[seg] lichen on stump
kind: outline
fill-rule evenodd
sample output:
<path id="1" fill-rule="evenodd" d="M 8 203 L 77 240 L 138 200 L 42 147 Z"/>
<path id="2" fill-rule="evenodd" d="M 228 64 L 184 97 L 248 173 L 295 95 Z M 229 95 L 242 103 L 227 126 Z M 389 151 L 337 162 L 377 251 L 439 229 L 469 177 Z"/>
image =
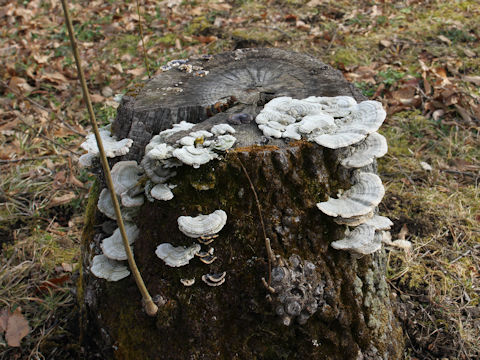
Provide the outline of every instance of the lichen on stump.
<path id="1" fill-rule="evenodd" d="M 163 73 L 147 82 L 141 89 L 124 97 L 112 128 L 116 139 L 132 138 L 134 144 L 122 160 L 136 160 L 146 172 L 142 175 L 146 199 L 132 218 L 139 231 L 133 247 L 135 258 L 149 290 L 160 307 L 155 318 L 147 317 L 140 305 L 140 295 L 131 276 L 114 283 L 95 278 L 89 270 L 93 256 L 101 254 L 101 240 L 110 236 L 116 226 L 94 207 L 100 190 L 92 191 L 83 241 L 83 267 L 79 297 L 83 314 L 83 339 L 88 347 L 105 358 L 132 359 L 317 359 L 400 359 L 403 352 L 402 332 L 394 316 L 385 277 L 385 255 L 383 249 L 367 255 L 333 249 L 330 244 L 345 237 L 347 219 L 333 217 L 319 210 L 332 197 L 359 184 L 364 172 L 374 174 L 374 158 L 361 168 L 349 168 L 340 164 L 363 148 L 331 150 L 305 138 L 313 131 L 310 118 L 298 132 L 300 140 L 288 138 L 289 132 L 272 122 L 265 126 L 288 134 L 277 138 L 264 135 L 254 120 L 270 100 L 281 97 L 295 98 L 348 96 L 359 102 L 366 99 L 336 71 L 310 56 L 273 49 L 244 49 L 208 57 L 170 63 Z M 269 278 L 268 257 L 257 205 L 250 184 L 255 188 L 262 211 L 265 229 L 274 253 L 271 287 L 276 291 L 272 294 L 261 281 Z M 171 243 L 160 248 L 163 258 L 166 250 L 175 252 L 169 266 L 154 253 L 161 243 Z M 376 203 L 372 201 L 370 212 L 353 217 L 356 223 L 363 223 L 373 216 Z M 183 122 L 193 123 L 174 134 L 154 136 Z M 219 225 L 208 226 L 200 214 L 217 214 Z M 183 229 L 190 224 L 198 224 L 214 235 Z M 151 191 L 161 181 L 160 190 L 169 192 L 168 198 Z M 189 257 L 176 263 L 175 256 L 182 256 L 182 246 Z M 382 225 L 364 225 L 378 227 L 369 232 L 381 235 Z M 329 128 L 333 137 L 342 132 L 340 123 L 339 129 Z M 219 124 L 229 124 L 235 132 L 227 128 Z M 376 157 L 380 151 L 368 151 Z"/>

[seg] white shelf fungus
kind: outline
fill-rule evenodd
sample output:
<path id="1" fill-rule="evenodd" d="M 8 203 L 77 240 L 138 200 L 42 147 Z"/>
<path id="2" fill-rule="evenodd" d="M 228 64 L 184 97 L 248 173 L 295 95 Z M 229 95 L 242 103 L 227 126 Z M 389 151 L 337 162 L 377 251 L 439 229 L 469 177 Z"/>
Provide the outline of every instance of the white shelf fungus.
<path id="1" fill-rule="evenodd" d="M 236 141 L 236 139 L 234 136 L 230 135 L 226 134 L 228 135 L 219 135 L 216 140 L 214 140 L 211 146 L 214 149 L 218 151 L 225 151 L 229 149 L 233 146 Z"/>
<path id="2" fill-rule="evenodd" d="M 367 255 L 372 253 L 380 249 L 382 244 L 381 237 L 375 236 L 375 228 L 366 224 L 361 224 L 351 231 L 344 239 L 337 241 L 332 242 L 331 245 L 334 248 L 338 250 L 346 250 L 363 255 Z"/>
<path id="3" fill-rule="evenodd" d="M 174 195 L 170 188 L 168 184 L 161 183 L 156 185 L 151 189 L 150 195 L 154 198 L 158 200 L 167 201 L 173 199 Z"/>
<path id="4" fill-rule="evenodd" d="M 366 222 L 367 220 L 372 218 L 374 214 L 374 210 L 372 208 L 372 211 L 371 211 L 365 215 L 358 216 L 347 218 L 339 217 L 335 217 L 334 220 L 335 223 L 344 225 L 353 226 L 357 226 L 361 224 Z"/>
<path id="5" fill-rule="evenodd" d="M 376 215 L 374 215 L 374 216 L 366 221 L 365 224 L 371 226 L 375 228 L 375 230 L 388 230 L 393 226 L 393 222 L 387 217 Z"/>
<path id="6" fill-rule="evenodd" d="M 169 158 L 173 156 L 172 155 L 173 147 L 166 144 L 167 143 L 157 142 L 161 140 L 160 139 L 158 135 L 153 138 L 152 139 L 149 144 L 147 144 L 145 151 L 147 157 L 151 159 L 160 160 L 164 160 Z"/>
<path id="7" fill-rule="evenodd" d="M 113 206 L 113 202 L 111 197 L 110 192 L 106 187 L 101 192 L 98 200 L 97 207 L 104 215 L 113 220 L 116 220 L 116 216 L 115 211 Z M 138 208 L 132 207 L 125 208 L 121 208 L 122 218 L 125 220 L 131 221 L 137 212 Z"/>
<path id="8" fill-rule="evenodd" d="M 185 279 L 181 278 L 180 281 L 184 286 L 189 287 L 193 285 L 194 285 L 195 281 L 195 278 L 187 279 Z"/>
<path id="9" fill-rule="evenodd" d="M 186 131 L 192 128 L 195 124 L 184 121 L 181 121 L 181 122 L 177 124 L 173 124 L 172 128 L 168 129 L 165 130 L 159 133 L 159 138 L 163 141 L 174 134 L 182 131 Z"/>
<path id="10" fill-rule="evenodd" d="M 130 273 L 127 267 L 118 261 L 109 259 L 103 255 L 95 255 L 92 261 L 92 264 L 90 268 L 92 274 L 98 278 L 104 279 L 108 281 L 118 281 L 130 275 Z"/>
<path id="11" fill-rule="evenodd" d="M 200 256 L 199 259 L 202 262 L 206 264 L 212 264 L 217 258 L 216 256 L 212 255 L 208 255 L 206 256 Z"/>
<path id="12" fill-rule="evenodd" d="M 115 192 L 121 197 L 122 205 L 126 207 L 135 207 L 143 205 L 144 201 L 143 190 L 140 184 L 140 180 L 143 173 L 142 167 L 138 166 L 136 161 L 120 161 L 113 166 L 111 173 Z"/>
<path id="13" fill-rule="evenodd" d="M 207 163 L 212 160 L 220 158 L 217 152 L 223 152 L 231 148 L 236 143 L 236 138 L 226 133 L 234 133 L 235 129 L 227 124 L 220 124 L 212 126 L 212 132 L 205 130 L 199 130 L 193 131 L 175 141 L 173 140 L 167 143 L 170 136 L 179 132 L 185 132 L 193 128 L 194 124 L 182 121 L 180 124 L 174 124 L 172 128 L 163 131 L 152 138 L 145 148 L 145 155 L 141 162 L 141 166 L 144 170 L 147 176 L 152 182 L 157 184 L 166 182 L 177 173 L 171 169 L 185 164 L 197 168 Z"/>
<path id="14" fill-rule="evenodd" d="M 119 227 L 114 232 L 110 237 L 104 239 L 101 244 L 101 247 L 104 255 L 110 259 L 115 260 L 128 260 Z M 135 241 L 139 234 L 139 230 L 135 224 L 127 222 L 125 222 L 125 230 L 127 235 L 128 241 L 130 245 Z"/>
<path id="15" fill-rule="evenodd" d="M 219 156 L 210 150 L 211 149 L 206 148 L 191 146 L 185 146 L 178 149 L 173 150 L 173 156 L 180 160 L 183 163 L 197 168 L 201 165 L 205 164 Z"/>
<path id="16" fill-rule="evenodd" d="M 182 137 L 179 141 L 178 139 L 177 143 L 183 146 L 194 146 L 196 138 L 192 136 L 186 136 L 184 137 Z"/>
<path id="17" fill-rule="evenodd" d="M 325 214 L 334 217 L 351 218 L 365 215 L 372 211 L 380 202 L 384 195 L 385 191 L 380 178 L 376 175 L 371 173 L 358 173 L 358 181 L 338 199 L 331 198 L 325 202 L 317 203 L 317 207 Z"/>
<path id="18" fill-rule="evenodd" d="M 169 243 L 161 243 L 157 248 L 155 252 L 156 255 L 165 262 L 166 265 L 173 267 L 180 267 L 188 264 L 191 259 L 200 251 L 201 247 L 199 244 L 195 244 L 187 248 L 182 246 L 178 247 L 173 246 Z"/>
<path id="19" fill-rule="evenodd" d="M 213 134 L 212 133 L 205 130 L 199 130 L 197 131 L 191 132 L 190 131 L 189 136 L 195 138 L 208 138 L 213 136 Z"/>
<path id="20" fill-rule="evenodd" d="M 373 101 L 364 101 L 358 104 L 353 98 L 343 96 L 339 97 L 312 97 L 302 100 L 293 99 L 288 97 L 282 97 L 276 98 L 269 102 L 255 119 L 259 128 L 263 131 L 264 135 L 278 138 L 286 137 L 298 140 L 303 137 L 320 145 L 333 149 L 345 147 L 359 142 L 378 129 L 385 119 L 386 114 L 379 102 Z"/>
<path id="21" fill-rule="evenodd" d="M 225 282 L 226 272 L 222 272 L 224 273 L 212 274 L 206 274 L 202 276 L 202 281 L 208 285 L 214 287 L 222 285 Z"/>
<path id="22" fill-rule="evenodd" d="M 235 129 L 231 126 L 228 124 L 217 124 L 212 127 L 210 131 L 211 131 L 212 134 L 217 135 L 223 135 L 228 133 L 233 134 L 235 133 Z"/>
<path id="23" fill-rule="evenodd" d="M 115 192 L 119 195 L 136 186 L 140 180 L 143 170 L 138 166 L 136 161 L 120 161 L 113 166 L 111 170 L 112 179 L 114 186 Z"/>
<path id="24" fill-rule="evenodd" d="M 180 216 L 177 221 L 178 222 L 179 230 L 187 236 L 193 238 L 200 238 L 198 237 L 213 235 L 221 231 L 226 223 L 227 218 L 227 214 L 222 210 L 217 210 L 212 213 L 207 215 L 199 215 L 195 217 L 185 216 Z"/>
<path id="25" fill-rule="evenodd" d="M 353 153 L 349 156 L 345 158 L 340 162 L 344 167 L 349 168 L 360 168 L 371 164 L 375 159 L 383 156 L 387 153 L 388 149 L 387 142 L 385 138 L 380 133 L 374 132 L 369 135 L 365 140 L 354 146 Z"/>
<path id="26" fill-rule="evenodd" d="M 133 140 L 129 139 L 124 139 L 117 141 L 115 137 L 111 136 L 109 125 L 108 127 L 100 129 L 99 132 L 102 141 L 106 156 L 111 158 L 124 155 L 128 153 L 130 148 L 133 144 Z M 80 146 L 85 150 L 89 152 L 81 156 L 79 160 L 80 165 L 85 166 L 91 166 L 93 158 L 97 156 L 99 152 L 94 133 L 91 133 L 86 136 L 86 140 Z"/>

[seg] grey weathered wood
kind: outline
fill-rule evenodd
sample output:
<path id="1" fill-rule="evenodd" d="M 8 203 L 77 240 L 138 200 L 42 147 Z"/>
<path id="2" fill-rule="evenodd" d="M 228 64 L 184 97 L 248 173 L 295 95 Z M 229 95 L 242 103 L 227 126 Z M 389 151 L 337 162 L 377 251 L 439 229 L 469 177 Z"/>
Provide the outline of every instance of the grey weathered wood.
<path id="1" fill-rule="evenodd" d="M 352 96 L 358 100 L 365 100 L 364 96 L 348 82 L 344 78 L 340 72 L 310 56 L 276 49 L 241 49 L 234 52 L 227 52 L 211 57 L 201 57 L 191 60 L 189 64 L 209 72 L 207 76 L 196 76 L 183 71 L 167 71 L 157 76 L 143 86 L 134 89 L 124 97 L 118 110 L 118 114 L 113 126 L 113 132 L 119 138 L 127 137 L 134 140 L 133 148 L 127 158 L 140 160 L 143 155 L 144 147 L 153 135 L 182 120 L 194 123 L 199 123 L 223 108 L 221 111 L 258 113 L 263 104 L 276 97 L 289 96 L 300 99 L 313 95 L 332 96 L 344 95 Z"/>
<path id="2" fill-rule="evenodd" d="M 146 317 L 139 304 L 140 298 L 132 278 L 110 284 L 92 277 L 88 270 L 91 257 L 97 253 L 101 239 L 107 236 L 98 225 L 106 220 L 95 209 L 95 190 L 92 194 L 83 241 L 83 270 L 80 297 L 84 318 L 83 328 L 87 345 L 95 343 L 104 358 L 135 359 L 145 358 L 182 359 L 401 359 L 403 350 L 402 332 L 394 316 L 385 277 L 385 255 L 384 251 L 356 260 L 348 253 L 332 249 L 328 244 L 341 237 L 344 229 L 318 210 L 315 204 L 350 186 L 351 171 L 341 170 L 333 152 L 312 143 L 265 139 L 254 123 L 235 125 L 238 142 L 234 151 L 197 169 L 183 166 L 172 180 L 176 185 L 174 198 L 167 202 L 146 202 L 135 221 L 141 232 L 134 246 L 135 257 L 149 289 L 161 306 L 157 318 Z M 225 122 L 231 114 L 242 112 L 255 116 L 267 101 L 278 96 L 306 97 L 348 95 L 360 100 L 365 99 L 339 72 L 309 56 L 272 49 L 243 49 L 189 62 L 210 73 L 203 77 L 173 69 L 154 78 L 123 100 L 113 127 L 116 136 L 133 138 L 135 144 L 126 158 L 140 160 L 143 156 L 144 148 L 154 134 L 183 120 L 198 123 L 197 128 L 210 128 L 212 124 Z M 262 208 L 267 236 L 271 239 L 273 251 L 286 261 L 294 254 L 315 264 L 316 272 L 311 281 L 323 285 L 316 313 L 304 324 L 283 325 L 274 309 L 274 295 L 269 294 L 261 282 L 268 272 L 267 257 L 256 203 L 239 161 L 243 163 L 257 191 Z M 227 224 L 213 244 L 218 259 L 209 266 L 193 260 L 187 267 L 169 268 L 153 254 L 157 245 L 163 242 L 188 246 L 193 242 L 178 231 L 177 216 L 211 212 L 218 209 L 224 209 L 228 215 Z M 203 273 L 227 271 L 226 283 L 217 288 L 207 287 L 200 279 Z M 196 284 L 186 289 L 178 279 L 196 277 Z"/>

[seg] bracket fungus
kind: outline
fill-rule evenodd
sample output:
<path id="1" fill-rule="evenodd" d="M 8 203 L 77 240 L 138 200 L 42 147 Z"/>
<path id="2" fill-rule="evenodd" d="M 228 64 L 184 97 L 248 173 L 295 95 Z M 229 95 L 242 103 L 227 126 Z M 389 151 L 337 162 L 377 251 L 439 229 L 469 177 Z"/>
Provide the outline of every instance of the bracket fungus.
<path id="1" fill-rule="evenodd" d="M 369 100 L 358 103 L 351 97 L 341 96 L 339 97 L 311 97 L 301 100 L 284 97 L 276 98 L 266 104 L 264 108 L 256 118 L 259 129 L 263 131 L 264 135 L 278 138 L 287 137 L 299 140 L 303 136 L 308 140 L 331 149 L 339 149 L 360 142 L 370 134 L 378 130 L 385 118 L 386 113 L 379 102 Z"/>
<path id="2" fill-rule="evenodd" d="M 191 166 L 197 169 L 201 165 L 205 164 L 214 159 L 217 158 L 217 155 L 209 149 L 201 147 L 196 147 L 194 145 L 190 146 L 184 146 L 181 148 L 173 150 L 173 156 L 180 160 L 183 163 Z"/>
<path id="3" fill-rule="evenodd" d="M 206 274 L 202 276 L 202 281 L 208 285 L 209 286 L 214 287 L 222 285 L 225 282 L 226 272 L 221 272 L 223 273 L 213 274 Z"/>
<path id="4" fill-rule="evenodd" d="M 110 259 L 115 260 L 127 260 L 127 256 L 120 231 L 121 230 L 117 228 L 110 237 L 105 238 L 102 242 L 101 247 L 104 255 Z M 130 246 L 136 239 L 138 237 L 139 231 L 138 227 L 133 223 L 125 222 L 125 229 Z"/>
<path id="5" fill-rule="evenodd" d="M 212 235 L 216 234 L 222 230 L 226 223 L 227 219 L 227 214 L 222 210 L 217 210 L 212 213 L 207 215 L 199 215 L 195 217 L 185 216 L 181 216 L 177 219 L 179 230 L 187 236 L 193 238 L 198 238 Z"/>
<path id="6" fill-rule="evenodd" d="M 387 143 L 385 137 L 378 133 L 374 132 L 369 135 L 365 140 L 359 143 L 354 145 L 353 154 L 341 160 L 340 164 L 346 168 L 360 168 L 371 164 L 375 159 L 383 156 L 387 153 L 388 149 Z"/>
<path id="7" fill-rule="evenodd" d="M 115 137 L 111 135 L 110 128 L 109 126 L 98 130 L 102 140 L 106 156 L 111 158 L 124 155 L 128 153 L 134 141 L 130 139 L 124 139 L 117 141 Z M 94 133 L 90 133 L 86 136 L 86 140 L 80 146 L 89 153 L 80 156 L 79 161 L 80 165 L 87 167 L 91 166 L 94 158 L 98 156 L 99 152 Z"/>
<path id="8" fill-rule="evenodd" d="M 182 246 L 176 247 L 169 243 L 161 243 L 157 248 L 155 252 L 156 255 L 165 262 L 165 264 L 171 267 L 180 267 L 188 264 L 191 259 L 194 258 L 195 254 L 199 252 L 202 247 L 198 244 L 194 244 L 188 248 Z"/>
<path id="9" fill-rule="evenodd" d="M 167 184 L 161 183 L 152 187 L 150 194 L 152 197 L 158 200 L 167 201 L 173 199 L 174 195 L 169 185 Z"/>
<path id="10" fill-rule="evenodd" d="M 331 198 L 325 202 L 318 203 L 317 206 L 322 212 L 330 216 L 335 217 L 349 218 L 363 216 L 373 211 L 383 198 L 385 191 L 382 183 L 378 175 L 371 173 L 359 173 L 357 176 L 358 180 L 351 188 L 344 192 L 339 199 L 335 199 Z"/>
<path id="11" fill-rule="evenodd" d="M 217 135 L 223 135 L 228 133 L 233 134 L 235 133 L 235 129 L 231 126 L 228 124 L 217 124 L 212 127 L 210 131 L 211 131 L 212 134 Z"/>
<path id="12" fill-rule="evenodd" d="M 135 207 L 143 205 L 144 202 L 143 189 L 140 183 L 141 178 L 143 174 L 143 169 L 139 166 L 138 166 L 136 161 L 119 161 L 112 167 L 111 174 L 114 187 L 115 193 L 120 196 L 122 205 L 126 207 Z"/>
<path id="13" fill-rule="evenodd" d="M 381 238 L 375 237 L 375 228 L 366 224 L 361 224 L 353 229 L 344 239 L 332 242 L 331 245 L 334 248 L 338 250 L 345 250 L 364 255 L 370 254 L 380 249 L 381 247 Z"/>
<path id="14" fill-rule="evenodd" d="M 180 281 L 185 287 L 189 287 L 194 285 L 195 281 L 195 278 L 187 279 L 181 278 Z"/>
<path id="15" fill-rule="evenodd" d="M 101 192 L 98 200 L 97 207 L 104 215 L 113 220 L 116 220 L 116 216 L 111 195 L 108 189 L 104 188 Z M 129 221 L 133 221 L 133 219 L 137 213 L 138 207 L 121 207 L 121 211 L 123 219 Z"/>
<path id="16" fill-rule="evenodd" d="M 119 262 L 108 258 L 104 255 L 97 255 L 93 257 L 93 258 L 90 270 L 94 276 L 104 279 L 108 281 L 118 281 L 128 276 L 129 276 L 130 272 L 126 266 Z"/>

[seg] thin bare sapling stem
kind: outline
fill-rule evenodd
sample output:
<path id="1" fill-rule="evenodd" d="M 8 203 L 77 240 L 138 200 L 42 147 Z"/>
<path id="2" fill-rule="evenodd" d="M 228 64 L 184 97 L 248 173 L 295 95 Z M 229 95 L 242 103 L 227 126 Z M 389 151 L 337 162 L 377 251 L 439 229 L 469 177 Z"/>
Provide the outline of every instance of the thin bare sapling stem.
<path id="1" fill-rule="evenodd" d="M 75 60 L 84 98 L 89 115 L 91 124 L 94 132 L 108 188 L 110 192 L 118 224 L 127 256 L 129 266 L 143 299 L 145 310 L 148 315 L 153 316 L 157 313 L 158 307 L 153 301 L 144 283 L 133 256 L 132 252 L 130 248 L 117 197 L 115 193 L 109 166 L 105 153 L 92 105 L 80 59 L 73 29 L 67 5 L 65 0 L 61 0 L 71 45 Z"/>

